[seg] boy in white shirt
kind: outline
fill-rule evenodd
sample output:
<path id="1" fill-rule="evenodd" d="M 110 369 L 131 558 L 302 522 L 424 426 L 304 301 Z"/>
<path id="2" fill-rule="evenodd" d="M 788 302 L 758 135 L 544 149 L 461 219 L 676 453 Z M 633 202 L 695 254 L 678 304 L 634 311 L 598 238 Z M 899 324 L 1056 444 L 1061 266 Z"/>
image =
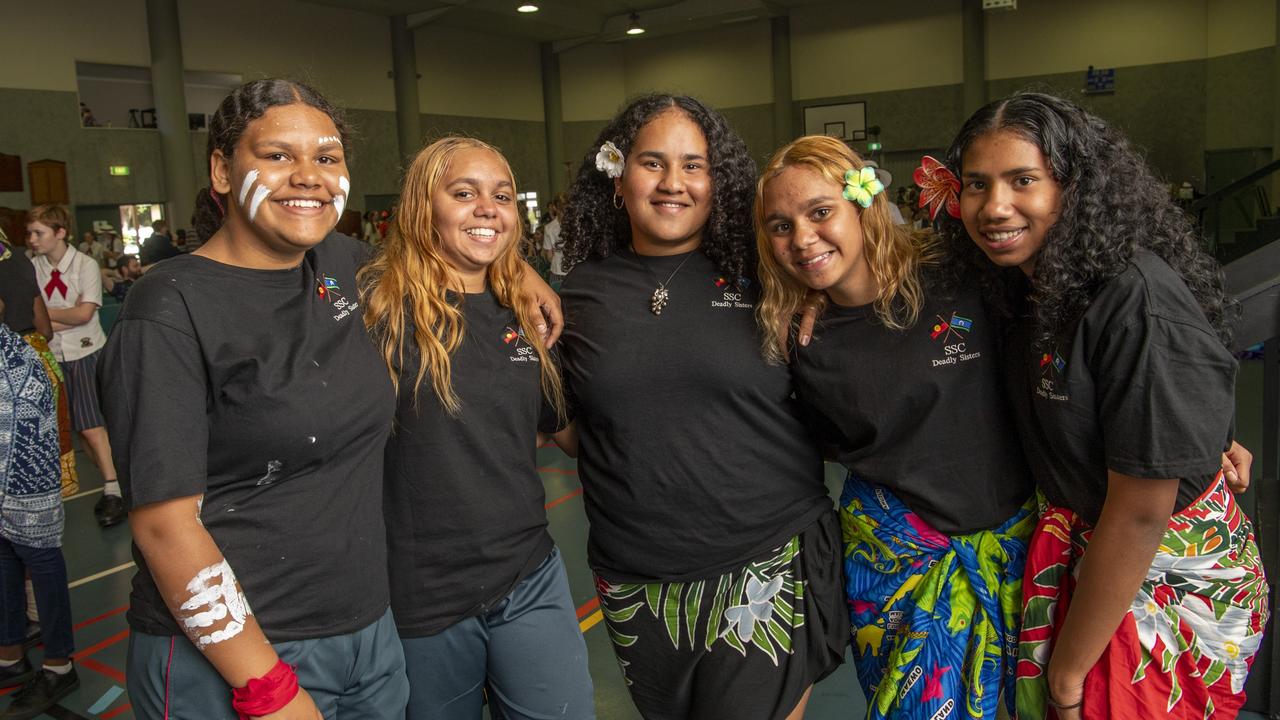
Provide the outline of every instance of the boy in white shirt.
<path id="1" fill-rule="evenodd" d="M 71 217 L 66 208 L 58 205 L 43 205 L 32 209 L 27 227 L 27 246 L 33 252 L 38 284 L 53 324 L 54 334 L 49 346 L 63 368 L 70 403 L 73 429 L 81 434 L 91 457 L 104 477 L 104 493 L 95 506 L 95 517 L 103 528 L 122 522 L 128 516 L 118 483 L 97 392 L 97 360 L 106 338 L 98 319 L 98 310 L 102 303 L 102 282 L 98 263 L 67 243 Z"/>

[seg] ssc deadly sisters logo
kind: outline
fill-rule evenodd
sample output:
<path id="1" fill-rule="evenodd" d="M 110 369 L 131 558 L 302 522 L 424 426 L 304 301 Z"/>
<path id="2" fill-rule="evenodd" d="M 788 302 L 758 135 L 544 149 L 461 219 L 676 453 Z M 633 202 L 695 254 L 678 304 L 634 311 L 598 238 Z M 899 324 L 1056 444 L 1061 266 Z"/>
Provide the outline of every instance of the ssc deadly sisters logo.
<path id="1" fill-rule="evenodd" d="M 951 365 L 981 357 L 981 352 L 967 352 L 967 336 L 974 328 L 974 321 L 953 311 L 949 318 L 935 314 L 935 320 L 930 327 L 930 339 L 936 342 L 941 342 L 943 347 L 943 358 L 932 360 L 932 367 Z"/>
<path id="2" fill-rule="evenodd" d="M 754 304 L 746 300 L 746 290 L 750 287 L 751 281 L 745 277 L 739 277 L 736 282 L 732 282 L 726 275 L 718 275 L 713 278 L 713 283 L 717 289 L 722 290 L 721 299 L 711 301 L 711 306 L 718 308 L 729 308 L 752 309 Z"/>
<path id="3" fill-rule="evenodd" d="M 1065 377 L 1067 364 L 1056 346 L 1052 352 L 1042 353 L 1039 360 L 1040 377 L 1039 384 L 1035 389 L 1036 394 L 1042 398 L 1053 401 L 1064 402 L 1070 399 L 1069 393 L 1060 392 L 1057 386 Z"/>
<path id="4" fill-rule="evenodd" d="M 358 301 L 348 300 L 341 292 L 341 288 L 336 279 L 326 275 L 320 274 L 317 279 L 317 295 L 339 311 L 333 315 L 334 322 L 339 322 L 348 316 L 359 307 Z"/>
<path id="5" fill-rule="evenodd" d="M 522 328 L 514 328 L 510 325 L 506 326 L 502 335 L 502 340 L 510 353 L 508 357 L 511 362 L 541 362 L 535 348 L 527 341 Z"/>

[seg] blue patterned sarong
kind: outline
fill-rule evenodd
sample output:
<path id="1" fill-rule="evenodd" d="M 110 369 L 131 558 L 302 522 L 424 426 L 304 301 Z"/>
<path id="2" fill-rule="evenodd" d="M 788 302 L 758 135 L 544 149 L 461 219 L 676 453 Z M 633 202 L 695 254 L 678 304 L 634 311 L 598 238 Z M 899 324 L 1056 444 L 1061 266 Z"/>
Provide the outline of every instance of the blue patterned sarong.
<path id="1" fill-rule="evenodd" d="M 1001 690 L 1012 715 L 1023 572 L 1028 539 L 1036 524 L 1033 497 L 999 527 L 962 536 L 947 536 L 932 528 L 889 491 L 848 474 L 840 502 L 845 555 L 846 591 L 852 625 L 853 649 L 859 680 L 868 699 L 868 718 L 901 720 L 955 718 L 994 718 Z"/>
<path id="2" fill-rule="evenodd" d="M 64 512 L 61 496 L 61 470 L 56 406 L 52 383 L 35 349 L 5 325 L 0 324 L 0 536 L 15 544 L 38 548 L 60 547 L 64 523 Z"/>

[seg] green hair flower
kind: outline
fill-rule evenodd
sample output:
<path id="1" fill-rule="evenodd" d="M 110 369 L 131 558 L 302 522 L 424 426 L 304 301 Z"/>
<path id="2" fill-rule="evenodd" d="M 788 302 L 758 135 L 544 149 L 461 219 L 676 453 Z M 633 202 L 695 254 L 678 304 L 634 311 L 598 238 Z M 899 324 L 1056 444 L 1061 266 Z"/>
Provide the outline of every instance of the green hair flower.
<path id="1" fill-rule="evenodd" d="M 848 201 L 855 202 L 865 209 L 870 207 L 874 196 L 884 191 L 884 185 L 877 179 L 874 168 L 864 167 L 859 170 L 851 169 L 846 172 L 844 178 L 845 184 L 842 195 Z"/>

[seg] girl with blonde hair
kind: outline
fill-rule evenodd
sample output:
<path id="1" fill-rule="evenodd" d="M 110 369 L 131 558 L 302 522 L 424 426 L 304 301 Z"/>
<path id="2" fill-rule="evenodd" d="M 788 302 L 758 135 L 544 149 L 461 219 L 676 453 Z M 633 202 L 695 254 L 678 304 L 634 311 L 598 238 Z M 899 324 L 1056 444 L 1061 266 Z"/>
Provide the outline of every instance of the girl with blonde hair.
<path id="1" fill-rule="evenodd" d="M 559 371 L 552 355 L 537 339 L 536 323 L 522 279 L 516 187 L 509 164 L 497 149 L 474 138 L 446 137 L 421 150 L 407 171 L 395 222 L 378 255 L 360 274 L 366 297 L 365 318 L 399 393 L 395 428 L 386 450 L 385 499 L 392 608 L 405 653 L 411 688 L 408 718 L 480 718 L 485 689 L 504 717 L 594 718 L 592 684 L 564 566 L 547 528 L 544 492 L 535 462 L 539 418 L 564 417 Z"/>
<path id="2" fill-rule="evenodd" d="M 892 223 L 883 187 L 860 157 L 836 138 L 808 135 L 776 151 L 760 177 L 754 210 L 763 296 L 757 312 L 767 358 L 789 363 L 798 399 L 807 404 L 833 456 L 849 469 L 840 503 L 847 596 L 856 665 L 872 718 L 931 718 L 941 712 L 966 717 L 994 717 L 1001 690 L 1010 708 L 1022 571 L 1027 538 L 1035 524 L 1029 499 L 1033 486 L 1002 394 L 995 350 L 998 335 L 977 293 L 953 279 L 931 235 Z M 787 351 L 793 321 L 815 290 L 826 304 L 809 345 Z"/>

